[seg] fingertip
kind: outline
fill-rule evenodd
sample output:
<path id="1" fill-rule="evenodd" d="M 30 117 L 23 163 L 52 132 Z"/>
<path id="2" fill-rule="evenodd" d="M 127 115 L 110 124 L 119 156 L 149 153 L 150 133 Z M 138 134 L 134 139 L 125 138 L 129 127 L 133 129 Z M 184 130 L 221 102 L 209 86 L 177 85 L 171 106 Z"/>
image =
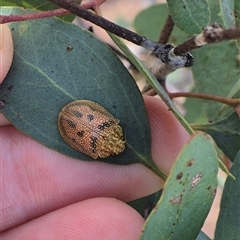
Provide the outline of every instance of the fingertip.
<path id="1" fill-rule="evenodd" d="M 145 220 L 132 208 L 126 204 L 116 199 L 110 198 L 93 198 L 66 207 L 50 213 L 6 232 L 2 235 L 3 239 L 73 239 L 87 239 L 120 240 L 131 240 L 138 239 Z"/>
<path id="2" fill-rule="evenodd" d="M 144 96 L 144 100 L 149 120 L 152 140 L 152 156 L 157 165 L 163 170 L 168 173 L 170 170 L 172 165 L 183 146 L 186 143 L 190 136 L 173 114 L 167 107 L 163 101 L 155 97 Z"/>

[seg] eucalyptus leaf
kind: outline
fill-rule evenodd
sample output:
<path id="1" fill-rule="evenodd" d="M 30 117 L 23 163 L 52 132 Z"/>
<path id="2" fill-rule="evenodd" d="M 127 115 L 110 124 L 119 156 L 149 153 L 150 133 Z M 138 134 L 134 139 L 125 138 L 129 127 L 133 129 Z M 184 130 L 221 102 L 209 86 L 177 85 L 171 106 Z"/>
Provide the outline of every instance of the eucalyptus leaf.
<path id="1" fill-rule="evenodd" d="M 234 12 L 235 14 L 234 15 L 237 28 L 238 27 L 240 27 L 240 1 L 236 0 L 234 2 Z"/>
<path id="2" fill-rule="evenodd" d="M 205 233 L 201 231 L 196 239 L 197 240 L 211 240 Z"/>
<path id="3" fill-rule="evenodd" d="M 183 31 L 187 33 L 192 35 L 195 34 L 200 33 L 204 27 L 208 25 L 210 20 L 210 11 L 207 0 L 196 1 L 188 0 L 167 0 L 168 5 L 169 9 L 169 12 L 175 24 Z"/>
<path id="4" fill-rule="evenodd" d="M 210 9 L 210 14 L 211 18 L 210 22 L 211 24 L 216 22 L 216 23 L 224 25 L 223 17 L 221 13 L 220 2 L 221 1 L 212 0 L 208 0 L 208 4 Z"/>
<path id="5" fill-rule="evenodd" d="M 217 184 L 218 160 L 213 141 L 209 136 L 203 133 L 199 133 L 192 136 L 192 137 L 182 150 L 172 168 L 168 178 L 164 186 L 163 192 L 159 201 L 147 220 L 146 222 L 140 239 L 162 240 L 169 239 L 196 239 L 202 227 L 210 209 L 216 192 Z"/>
<path id="6" fill-rule="evenodd" d="M 238 115 L 235 112 L 230 115 L 224 119 L 219 121 L 208 124 L 197 125 L 193 125 L 194 130 L 198 130 L 203 131 L 207 133 L 212 136 L 218 146 L 226 155 L 231 161 L 234 161 L 234 159 L 240 148 L 240 120 Z"/>
<path id="7" fill-rule="evenodd" d="M 239 151 L 230 170 L 230 172 L 234 175 L 236 179 L 234 181 L 232 178 L 228 177 L 225 183 L 220 206 L 220 211 L 216 227 L 215 234 L 215 239 L 220 240 L 232 239 L 239 240 L 240 238 L 240 217 L 239 213 L 240 205 L 240 151 Z"/>
<path id="8" fill-rule="evenodd" d="M 142 217 L 147 218 L 150 213 L 155 206 L 159 199 L 161 195 L 162 191 L 162 189 L 157 192 L 148 196 L 139 199 L 133 200 L 135 201 L 128 202 L 128 206 L 129 205 L 137 211 Z"/>
<path id="9" fill-rule="evenodd" d="M 232 87 L 229 92 L 227 96 L 227 98 L 231 98 L 235 99 L 240 98 L 240 77 L 239 79 Z M 233 113 L 233 108 L 232 108 L 227 105 L 223 105 L 221 109 L 220 110 L 221 115 L 226 116 L 228 116 Z"/>
<path id="10" fill-rule="evenodd" d="M 192 68 L 194 76 L 194 80 L 196 85 L 196 91 L 202 93 L 215 94 L 213 95 L 225 96 L 229 95 L 230 91 L 232 91 L 232 87 L 239 81 L 239 64 L 236 59 L 236 55 L 238 54 L 238 48 L 237 41 L 233 40 L 234 41 L 223 42 L 215 44 L 207 45 L 193 51 L 192 52 L 195 58 L 195 62 Z M 203 109 L 207 117 L 209 122 L 215 121 L 225 117 L 226 117 L 225 112 L 222 112 L 223 104 L 211 101 L 205 101 L 203 104 Z"/>
<path id="11" fill-rule="evenodd" d="M 224 24 L 226 28 L 230 28 L 235 26 L 234 9 L 234 3 L 236 0 L 235 1 L 229 0 L 221 0 L 220 2 L 219 0 L 221 10 L 221 14 L 223 18 Z"/>
<path id="12" fill-rule="evenodd" d="M 203 109 L 203 103 L 202 99 L 192 98 L 187 98 L 184 104 L 185 109 L 186 107 L 186 112 L 185 117 L 188 122 L 198 124 L 202 123 L 206 123 L 207 122 L 207 118 L 204 110 Z M 196 92 L 195 89 L 191 92 Z"/>
<path id="13" fill-rule="evenodd" d="M 154 41 L 158 41 L 161 29 L 162 30 L 164 26 L 164 25 L 169 13 L 167 4 L 158 4 L 145 9 L 137 15 L 135 19 L 134 20 L 134 27 L 139 34 L 146 36 L 150 39 Z M 177 45 L 181 43 L 186 40 L 187 40 L 187 34 L 182 31 L 176 26 L 174 26 L 174 27 L 168 42 Z"/>
<path id="14" fill-rule="evenodd" d="M 149 162 L 153 165 L 151 157 L 151 142 L 149 125 L 142 97 L 133 78 L 109 47 L 96 38 L 93 34 L 72 24 L 64 22 L 56 18 L 52 18 L 21 22 L 9 23 L 13 35 L 14 47 L 14 57 L 12 66 L 6 78 L 0 86 L 0 100 L 5 101 L 5 106 L 0 110 L 12 123 L 18 129 L 45 145 L 60 152 L 72 157 L 85 160 L 93 159 L 73 149 L 64 142 L 59 133 L 57 125 L 58 115 L 62 108 L 68 103 L 77 99 L 85 99 L 94 101 L 101 105 L 120 121 L 126 143 L 126 147 L 123 153 L 100 160 L 118 164 L 142 163 L 148 166 Z M 21 14 L 23 10 L 19 8 L 3 8 L 0 10 L 6 14 Z"/>

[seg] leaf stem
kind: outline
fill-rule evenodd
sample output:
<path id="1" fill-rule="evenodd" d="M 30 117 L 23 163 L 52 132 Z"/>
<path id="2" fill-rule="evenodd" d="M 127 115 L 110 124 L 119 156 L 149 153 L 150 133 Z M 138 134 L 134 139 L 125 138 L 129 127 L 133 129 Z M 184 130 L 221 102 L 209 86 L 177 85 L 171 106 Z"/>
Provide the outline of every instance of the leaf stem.
<path id="1" fill-rule="evenodd" d="M 11 15 L 7 16 L 3 15 L 0 15 L 0 24 L 4 24 L 6 23 L 20 21 L 24 21 L 38 19 L 53 17 L 60 16 L 64 15 L 71 14 L 71 12 L 63 8 L 59 9 L 51 10 L 40 12 L 36 12 L 27 14 L 15 15 Z M 82 8 L 86 9 L 90 9 L 96 7 L 97 4 L 98 6 L 106 1 L 107 0 L 98 0 L 96 1 L 98 2 L 94 1 L 87 3 L 81 5 Z"/>
<path id="2" fill-rule="evenodd" d="M 220 96 L 203 93 L 199 93 L 185 92 L 178 92 L 174 93 L 168 93 L 170 98 L 185 97 L 192 98 L 196 98 L 213 101 L 222 103 L 230 106 L 235 107 L 238 105 L 240 105 L 240 98 L 232 99 L 233 98 L 228 98 Z"/>
<path id="3" fill-rule="evenodd" d="M 57 9 L 55 10 L 51 10 L 42 12 L 28 13 L 30 14 L 12 15 L 7 16 L 3 15 L 0 15 L 0 24 L 3 24 L 11 22 L 24 21 L 38 19 L 51 17 L 55 16 L 59 16 L 63 15 L 70 14 L 70 12 L 64 9 Z"/>

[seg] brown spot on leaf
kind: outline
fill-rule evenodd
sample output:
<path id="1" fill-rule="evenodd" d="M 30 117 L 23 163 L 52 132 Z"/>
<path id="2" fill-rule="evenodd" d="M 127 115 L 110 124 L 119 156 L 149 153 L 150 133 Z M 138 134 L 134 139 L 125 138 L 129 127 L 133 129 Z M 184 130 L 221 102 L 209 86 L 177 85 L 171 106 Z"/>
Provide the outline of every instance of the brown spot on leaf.
<path id="1" fill-rule="evenodd" d="M 176 197 L 170 200 L 170 203 L 174 204 L 178 204 L 181 203 L 183 195 L 184 194 L 181 194 Z"/>
<path id="2" fill-rule="evenodd" d="M 69 47 L 68 45 L 66 49 L 69 53 L 73 48 L 73 47 L 69 45 Z"/>
<path id="3" fill-rule="evenodd" d="M 182 172 L 178 174 L 176 178 L 178 180 L 180 180 L 182 178 L 183 174 Z"/>
<path id="4" fill-rule="evenodd" d="M 200 181 L 203 176 L 202 173 L 199 172 L 198 174 L 193 177 L 191 184 L 190 191 L 194 188 L 196 187 L 196 186 Z"/>
<path id="5" fill-rule="evenodd" d="M 190 167 L 194 164 L 194 160 L 192 159 L 187 162 L 187 166 Z"/>

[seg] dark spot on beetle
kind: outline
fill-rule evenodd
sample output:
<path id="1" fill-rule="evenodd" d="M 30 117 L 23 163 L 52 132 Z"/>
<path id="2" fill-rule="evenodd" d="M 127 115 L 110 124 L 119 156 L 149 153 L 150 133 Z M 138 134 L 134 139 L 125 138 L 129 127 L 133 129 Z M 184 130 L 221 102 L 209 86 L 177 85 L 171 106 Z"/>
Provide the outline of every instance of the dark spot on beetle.
<path id="1" fill-rule="evenodd" d="M 84 115 L 80 112 L 78 111 L 72 111 L 72 113 L 75 117 L 80 118 Z"/>
<path id="2" fill-rule="evenodd" d="M 105 122 L 98 126 L 98 130 L 99 129 L 102 131 L 107 128 L 108 128 L 115 123 L 114 122 L 113 120 L 109 120 L 108 122 Z"/>
<path id="3" fill-rule="evenodd" d="M 76 143 L 76 139 L 74 138 L 71 139 L 71 140 Z"/>
<path id="4" fill-rule="evenodd" d="M 69 53 L 73 48 L 73 47 L 69 45 L 69 47 L 68 45 L 66 49 Z"/>
<path id="5" fill-rule="evenodd" d="M 77 132 L 78 137 L 83 137 L 85 132 L 84 130 Z"/>
<path id="6" fill-rule="evenodd" d="M 97 146 L 97 140 L 99 140 L 95 137 L 91 137 L 90 145 L 92 149 L 92 151 L 94 154 Z"/>
<path id="7" fill-rule="evenodd" d="M 102 124 L 98 126 L 98 130 L 99 128 L 102 132 L 104 130 L 104 126 Z"/>
<path id="8" fill-rule="evenodd" d="M 182 178 L 183 174 L 181 171 L 177 176 L 176 179 L 179 180 Z"/>
<path id="9" fill-rule="evenodd" d="M 6 88 L 10 91 L 11 91 L 13 87 L 12 85 L 11 85 Z"/>
<path id="10" fill-rule="evenodd" d="M 195 160 L 191 159 L 187 162 L 187 166 L 190 167 L 193 165 L 194 161 Z"/>
<path id="11" fill-rule="evenodd" d="M 76 128 L 76 124 L 72 121 L 71 120 L 67 120 L 68 125 L 72 128 Z"/>
<path id="12" fill-rule="evenodd" d="M 88 120 L 91 122 L 94 118 L 95 117 L 91 114 L 90 114 L 88 115 L 87 116 Z"/>
<path id="13" fill-rule="evenodd" d="M 4 100 L 0 100 L 0 109 L 4 108 L 4 107 L 6 103 Z"/>

